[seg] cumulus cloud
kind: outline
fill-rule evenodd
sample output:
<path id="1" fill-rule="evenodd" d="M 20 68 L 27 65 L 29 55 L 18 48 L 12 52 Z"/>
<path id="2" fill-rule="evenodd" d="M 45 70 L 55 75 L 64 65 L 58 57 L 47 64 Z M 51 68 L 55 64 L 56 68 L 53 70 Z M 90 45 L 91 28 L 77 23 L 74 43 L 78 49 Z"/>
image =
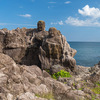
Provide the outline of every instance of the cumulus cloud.
<path id="1" fill-rule="evenodd" d="M 63 25 L 64 24 L 63 21 L 58 22 L 59 25 Z"/>
<path id="2" fill-rule="evenodd" d="M 100 27 L 100 22 L 97 20 L 91 19 L 81 20 L 77 18 L 70 17 L 69 16 L 65 22 L 67 24 L 69 24 L 75 26 L 95 26 Z"/>
<path id="3" fill-rule="evenodd" d="M 66 1 L 65 4 L 67 4 L 71 3 L 71 1 Z"/>
<path id="4" fill-rule="evenodd" d="M 88 16 L 94 18 L 100 18 L 100 9 L 99 8 L 95 8 L 95 7 L 90 8 L 89 5 L 86 5 L 86 6 L 81 9 L 83 10 L 78 9 L 79 14 L 83 15 L 84 16 Z"/>
<path id="5" fill-rule="evenodd" d="M 76 18 L 77 17 L 70 17 L 72 16 L 68 17 L 65 21 L 61 21 L 63 20 L 53 23 L 50 24 L 53 25 L 62 25 L 69 24 L 75 26 L 84 26 L 89 27 L 87 26 L 94 27 L 100 27 L 100 9 L 99 8 L 95 8 L 95 7 L 90 8 L 89 5 L 87 5 L 82 8 L 83 9 L 78 9 L 78 14 L 80 14 L 82 15 L 80 20 L 80 17 Z"/>
<path id="6" fill-rule="evenodd" d="M 51 22 L 51 25 L 57 25 L 59 23 L 53 22 Z"/>
<path id="7" fill-rule="evenodd" d="M 64 25 L 63 21 L 58 21 L 60 22 L 51 22 L 51 25 Z"/>
<path id="8" fill-rule="evenodd" d="M 91 26 L 100 27 L 100 9 L 99 8 L 95 8 L 95 7 L 90 8 L 89 5 L 84 6 L 82 9 L 78 9 L 78 13 L 82 15 L 81 19 L 80 18 L 68 17 L 66 21 L 65 19 L 65 23 L 68 24 L 75 26 Z M 84 19 L 82 19 L 83 15 L 84 17 Z M 87 16 L 88 16 L 88 17 L 87 18 Z"/>
<path id="9" fill-rule="evenodd" d="M 19 15 L 19 16 L 27 18 L 30 18 L 32 16 L 29 14 L 25 14 L 23 15 Z"/>

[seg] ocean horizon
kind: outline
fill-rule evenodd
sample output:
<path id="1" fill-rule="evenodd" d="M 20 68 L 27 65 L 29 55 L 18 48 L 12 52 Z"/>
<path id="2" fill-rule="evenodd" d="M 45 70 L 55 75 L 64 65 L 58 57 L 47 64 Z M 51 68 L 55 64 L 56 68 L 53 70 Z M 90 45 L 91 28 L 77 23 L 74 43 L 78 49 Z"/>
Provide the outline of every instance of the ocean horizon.
<path id="1" fill-rule="evenodd" d="M 73 57 L 76 59 L 77 65 L 86 66 L 87 67 L 91 67 L 98 63 L 100 60 L 100 42 L 92 42 L 88 41 L 90 42 L 84 41 L 85 42 L 81 41 L 68 41 L 69 45 L 70 43 L 71 48 L 78 50 L 77 51 L 76 55 Z"/>

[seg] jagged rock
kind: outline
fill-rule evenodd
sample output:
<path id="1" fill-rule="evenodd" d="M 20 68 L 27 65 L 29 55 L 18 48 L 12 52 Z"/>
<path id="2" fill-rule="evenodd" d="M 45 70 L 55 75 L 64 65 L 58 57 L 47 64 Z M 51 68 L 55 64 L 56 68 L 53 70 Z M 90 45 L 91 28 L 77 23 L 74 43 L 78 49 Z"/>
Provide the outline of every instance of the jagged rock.
<path id="1" fill-rule="evenodd" d="M 51 77 L 51 75 L 47 72 L 44 70 L 43 71 L 43 75 L 46 79 L 46 77 Z"/>
<path id="2" fill-rule="evenodd" d="M 39 67 L 35 66 L 17 65 L 13 60 L 13 59 L 8 56 L 1 53 L 0 54 L 0 98 L 1 98 L 5 100 L 8 98 L 10 99 L 8 100 L 49 100 L 44 98 L 43 99 L 41 98 L 36 97 L 35 94 L 45 95 L 50 93 L 54 93 L 52 95 L 54 96 L 55 100 L 77 100 L 83 98 L 85 94 L 80 94 L 84 92 L 80 91 L 78 92 L 73 90 L 72 90 L 71 86 L 69 86 L 66 84 L 64 84 L 55 80 L 50 77 L 48 77 L 44 76 L 44 71 L 42 71 Z M 52 98 L 50 99 L 52 100 Z"/>
<path id="3" fill-rule="evenodd" d="M 44 69 L 51 69 L 49 68 L 53 65 L 57 65 L 58 64 L 62 65 L 66 67 L 70 67 L 72 69 L 74 66 L 75 68 L 76 62 L 74 58 L 71 58 L 75 55 L 76 51 L 77 50 L 72 49 L 66 41 L 65 37 L 62 35 L 61 34 L 56 28 L 50 28 L 49 31 L 49 35 L 43 40 L 42 45 L 40 48 L 40 53 L 39 58 L 41 63 L 41 67 Z"/>
<path id="4" fill-rule="evenodd" d="M 99 82 L 100 84 L 100 67 L 99 63 L 93 67 L 90 68 L 91 75 L 88 77 L 89 79 L 90 80 L 94 83 Z"/>
<path id="5" fill-rule="evenodd" d="M 63 61 L 63 65 L 66 67 L 68 67 L 72 70 L 75 70 L 76 60 L 70 56 L 66 56 L 65 61 Z"/>
<path id="6" fill-rule="evenodd" d="M 34 93 L 26 92 L 26 93 L 21 95 L 16 99 L 19 100 L 46 100 L 48 99 L 36 97 Z"/>
<path id="7" fill-rule="evenodd" d="M 10 31 L 6 29 L 4 29 L 0 30 L 0 47 L 0 52 L 2 52 L 10 56 L 15 62 L 19 64 L 30 65 L 36 65 L 40 67 L 42 69 L 50 69 L 51 67 L 51 66 L 59 64 L 60 65 L 71 69 L 75 68 L 75 61 L 73 57 L 75 54 L 76 52 L 77 51 L 71 48 L 70 47 L 65 38 L 60 32 L 60 31 L 53 27 L 48 30 L 50 31 L 45 31 L 45 22 L 43 21 L 39 21 L 37 24 L 37 29 L 29 29 L 25 28 L 19 29 L 21 28 L 14 29 Z"/>

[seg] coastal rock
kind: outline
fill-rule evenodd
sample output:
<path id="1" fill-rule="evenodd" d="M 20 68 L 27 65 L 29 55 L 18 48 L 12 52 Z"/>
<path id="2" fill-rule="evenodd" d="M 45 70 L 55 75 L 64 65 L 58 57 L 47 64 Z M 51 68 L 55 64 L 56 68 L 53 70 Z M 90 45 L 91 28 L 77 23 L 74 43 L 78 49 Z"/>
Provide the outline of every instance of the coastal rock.
<path id="1" fill-rule="evenodd" d="M 35 94 L 42 95 L 46 94 L 53 93 L 51 100 L 52 100 L 53 96 L 57 100 L 62 100 L 62 98 L 64 98 L 63 100 L 68 100 L 65 98 L 69 97 L 68 95 L 68 91 L 72 90 L 70 89 L 72 88 L 68 86 L 51 78 L 52 77 L 44 77 L 44 73 L 40 68 L 36 66 L 32 66 L 18 65 L 13 61 L 13 59 L 8 56 L 4 54 L 0 53 L 0 78 L 0 93 L 4 94 L 6 95 L 0 95 L 0 99 L 1 98 L 5 100 L 7 99 L 5 98 L 9 98 L 9 100 L 40 100 L 49 100 L 45 98 L 44 99 L 35 96 Z M 73 98 L 72 100 L 74 100 Z"/>
<path id="2" fill-rule="evenodd" d="M 90 80 L 94 83 L 98 82 L 99 84 L 100 82 L 100 67 L 99 63 L 90 69 L 91 75 L 89 76 L 89 80 Z"/>
<path id="3" fill-rule="evenodd" d="M 32 65 L 36 65 L 40 67 L 42 69 L 50 69 L 51 67 L 51 66 L 59 64 L 60 65 L 68 68 L 72 70 L 75 68 L 76 62 L 74 58 L 73 58 L 76 53 L 76 50 L 72 49 L 68 43 L 67 42 L 65 38 L 61 33 L 60 31 L 53 27 L 48 30 L 50 31 L 45 31 L 45 22 L 43 21 L 39 21 L 37 24 L 37 29 L 31 29 L 23 28 L 21 29 L 19 28 L 11 30 L 4 29 L 0 30 L 0 52 L 4 52 L 2 53 L 9 55 L 17 64 Z"/>
<path id="4" fill-rule="evenodd" d="M 91 68 L 92 67 L 87 67 L 76 65 L 76 61 L 73 57 L 75 56 L 76 52 L 76 50 L 72 49 L 68 43 L 67 44 L 66 38 L 62 35 L 60 31 L 53 27 L 48 30 L 50 31 L 45 31 L 45 22 L 43 21 L 39 21 L 37 25 L 37 29 L 31 29 L 33 28 L 28 29 L 24 27 L 24 28 L 21 29 L 19 28 L 11 30 L 3 29 L 0 30 L 0 100 L 82 100 L 87 100 L 87 99 L 91 100 L 95 95 L 96 99 L 100 98 L 100 93 L 98 89 L 99 89 L 100 85 L 100 61 L 98 64 Z M 64 70 L 70 72 L 71 76 L 72 77 L 61 77 L 61 76 L 56 80 L 52 78 L 52 74 L 59 72 L 59 71 Z"/>

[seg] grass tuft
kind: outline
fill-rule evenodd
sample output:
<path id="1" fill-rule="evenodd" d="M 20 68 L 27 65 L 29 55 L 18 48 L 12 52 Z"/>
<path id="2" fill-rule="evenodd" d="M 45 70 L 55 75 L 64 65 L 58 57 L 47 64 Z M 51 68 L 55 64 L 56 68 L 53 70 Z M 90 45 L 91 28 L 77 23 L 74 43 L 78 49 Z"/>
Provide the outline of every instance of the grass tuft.
<path id="1" fill-rule="evenodd" d="M 60 77 L 71 77 L 70 73 L 64 70 L 60 70 L 60 72 L 54 73 L 52 76 L 52 78 L 57 79 Z"/>

